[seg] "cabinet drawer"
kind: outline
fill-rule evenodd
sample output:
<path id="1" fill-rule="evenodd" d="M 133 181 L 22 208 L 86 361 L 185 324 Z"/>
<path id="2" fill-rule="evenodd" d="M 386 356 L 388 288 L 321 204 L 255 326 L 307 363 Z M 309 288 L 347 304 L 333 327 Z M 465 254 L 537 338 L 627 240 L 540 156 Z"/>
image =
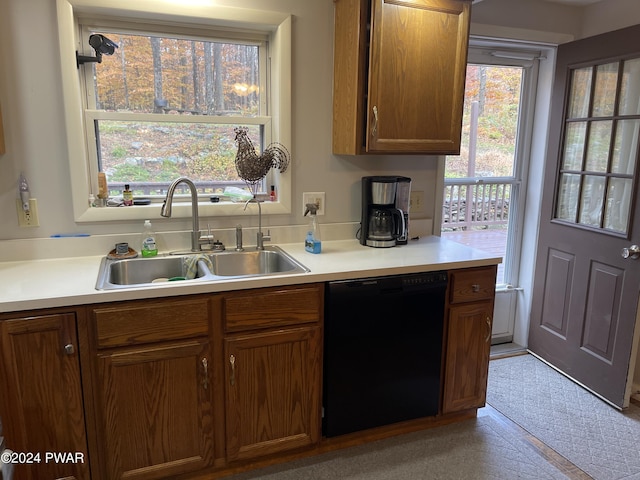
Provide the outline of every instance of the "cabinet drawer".
<path id="1" fill-rule="evenodd" d="M 297 287 L 277 288 L 268 288 L 243 292 L 237 292 L 224 295 L 222 302 L 222 308 L 225 332 L 230 332 L 277 327 L 317 322 L 321 319 L 323 296 L 323 285 L 317 284 Z"/>
<path id="2" fill-rule="evenodd" d="M 462 270 L 455 270 L 450 272 L 451 283 L 450 284 L 450 297 L 451 303 L 458 303 L 475 301 L 480 300 L 492 299 L 495 294 L 496 267 L 483 267 L 481 268 L 474 268 Z"/>
<path id="3" fill-rule="evenodd" d="M 98 348 L 136 345 L 162 341 L 209 335 L 210 304 L 206 298 L 184 300 L 151 300 L 121 304 L 117 306 L 93 309 L 93 317 L 95 321 L 97 344 Z"/>

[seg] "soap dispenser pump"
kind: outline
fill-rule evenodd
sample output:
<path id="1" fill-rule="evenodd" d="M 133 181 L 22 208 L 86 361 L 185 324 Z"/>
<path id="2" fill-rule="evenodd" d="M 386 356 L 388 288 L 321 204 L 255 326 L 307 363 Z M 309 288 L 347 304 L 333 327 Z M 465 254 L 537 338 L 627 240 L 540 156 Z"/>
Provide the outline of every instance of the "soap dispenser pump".
<path id="1" fill-rule="evenodd" d="M 304 215 L 310 214 L 310 219 L 305 240 L 305 250 L 311 253 L 317 254 L 321 253 L 321 242 L 320 229 L 317 218 L 318 205 L 311 203 L 306 204 L 306 209 Z"/>

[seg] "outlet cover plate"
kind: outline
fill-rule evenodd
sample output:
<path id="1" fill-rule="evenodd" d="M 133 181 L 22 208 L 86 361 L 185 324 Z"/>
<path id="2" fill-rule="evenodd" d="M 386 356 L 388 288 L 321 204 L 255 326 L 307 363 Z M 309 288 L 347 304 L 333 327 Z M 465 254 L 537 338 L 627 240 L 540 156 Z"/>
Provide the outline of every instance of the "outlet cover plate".
<path id="1" fill-rule="evenodd" d="M 18 219 L 18 223 L 20 227 L 39 227 L 39 220 L 37 208 L 37 202 L 35 198 L 29 198 L 29 204 L 30 208 L 29 213 L 25 212 L 23 208 L 22 203 L 20 199 L 16 199 L 16 203 Z"/>
<path id="2" fill-rule="evenodd" d="M 325 214 L 325 201 L 326 197 L 325 192 L 304 192 L 302 200 L 302 211 L 304 215 L 306 208 L 306 204 L 310 203 L 314 203 L 318 205 L 317 215 L 321 216 Z"/>
<path id="3" fill-rule="evenodd" d="M 415 213 L 423 213 L 424 211 L 425 191 L 411 191 L 410 196 L 410 206 L 409 211 Z"/>

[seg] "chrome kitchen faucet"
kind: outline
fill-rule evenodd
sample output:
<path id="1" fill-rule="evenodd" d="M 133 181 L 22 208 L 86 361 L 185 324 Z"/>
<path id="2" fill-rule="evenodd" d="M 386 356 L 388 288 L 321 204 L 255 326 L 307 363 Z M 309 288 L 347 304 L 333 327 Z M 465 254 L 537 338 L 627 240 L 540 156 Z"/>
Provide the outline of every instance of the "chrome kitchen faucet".
<path id="1" fill-rule="evenodd" d="M 180 177 L 171 184 L 167 192 L 160 214 L 164 217 L 171 217 L 172 211 L 172 203 L 175 190 L 180 183 L 185 183 L 189 188 L 191 193 L 192 215 L 191 251 L 198 252 L 202 250 L 199 242 L 200 238 L 197 191 L 195 184 L 189 179 L 185 177 Z"/>

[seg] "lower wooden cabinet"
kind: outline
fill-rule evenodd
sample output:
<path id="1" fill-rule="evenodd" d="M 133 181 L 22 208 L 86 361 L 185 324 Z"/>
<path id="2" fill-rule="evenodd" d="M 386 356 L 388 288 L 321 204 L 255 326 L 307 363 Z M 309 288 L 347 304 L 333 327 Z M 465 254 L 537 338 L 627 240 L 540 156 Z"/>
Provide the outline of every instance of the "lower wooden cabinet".
<path id="1" fill-rule="evenodd" d="M 485 406 L 490 351 L 495 285 L 496 267 L 483 267 L 451 272 L 449 292 L 450 300 L 448 311 L 448 322 L 445 361 L 445 369 L 443 403 L 442 409 L 443 413 L 451 413 L 468 409 L 479 408 Z"/>
<path id="2" fill-rule="evenodd" d="M 208 295 L 126 302 L 89 307 L 94 407 L 96 419 L 97 466 L 94 470 L 100 479 L 164 479 L 223 465 L 227 462 L 246 460 L 319 443 L 321 433 L 321 381 L 323 284 L 309 286 L 268 288 Z"/>
<path id="3" fill-rule="evenodd" d="M 224 336 L 226 411 L 226 454 L 229 461 L 246 460 L 301 447 L 308 447 L 318 443 L 321 437 L 321 401 L 322 330 L 320 325 L 323 301 L 323 284 L 300 287 L 265 289 L 222 296 L 223 324 L 226 332 L 235 332 Z"/>
<path id="4" fill-rule="evenodd" d="M 209 337 L 201 334 L 209 332 L 210 312 L 207 300 L 148 300 L 92 309 L 92 319 L 96 334 L 95 375 L 94 388 L 101 478 L 106 480 L 170 478 L 179 474 L 201 470 L 213 464 L 212 365 L 214 361 Z M 183 338 L 188 331 L 195 338 Z M 180 328 L 181 321 L 186 328 Z"/>
<path id="5" fill-rule="evenodd" d="M 0 340 L 1 344 L 0 367 L 0 416 L 2 417 L 6 447 L 23 454 L 23 459 L 33 463 L 15 465 L 15 480 L 26 480 L 89 479 L 89 460 L 86 436 L 76 326 L 76 316 L 74 312 L 0 320 Z"/>
<path id="6" fill-rule="evenodd" d="M 320 438 L 320 392 L 319 388 L 320 362 L 320 327 L 314 326 L 230 338 L 225 340 L 225 357 L 227 361 L 226 398 L 227 460 L 248 459 L 296 448 L 314 445 Z"/>
<path id="7" fill-rule="evenodd" d="M 486 397 L 486 390 L 490 349 L 492 308 L 489 302 L 456 306 L 451 308 L 449 314 L 449 333 L 446 357 L 445 384 L 443 406 L 443 413 L 447 413 L 484 406 Z"/>
<path id="8" fill-rule="evenodd" d="M 103 434 L 105 465 L 108 479 L 140 479 L 165 478 L 170 475 L 203 469 L 211 464 L 213 448 L 212 434 L 213 424 L 209 390 L 208 365 L 212 358 L 208 343 L 204 340 L 186 342 L 101 354 L 98 360 L 98 381 L 104 425 Z"/>

